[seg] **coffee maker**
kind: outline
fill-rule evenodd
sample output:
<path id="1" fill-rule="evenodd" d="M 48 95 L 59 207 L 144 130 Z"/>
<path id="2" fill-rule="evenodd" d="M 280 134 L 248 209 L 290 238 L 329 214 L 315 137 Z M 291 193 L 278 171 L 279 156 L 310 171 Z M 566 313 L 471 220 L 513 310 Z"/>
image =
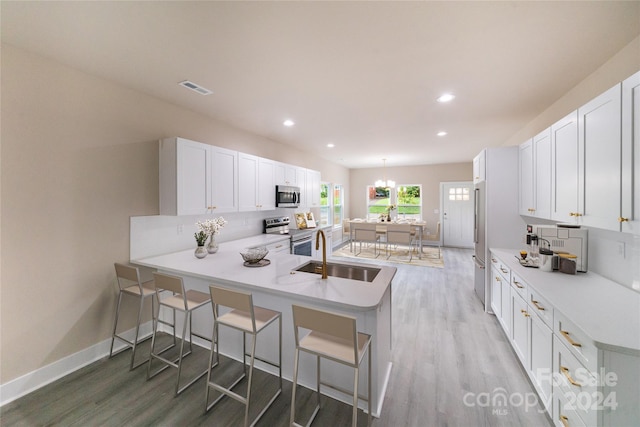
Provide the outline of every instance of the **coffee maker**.
<path id="1" fill-rule="evenodd" d="M 576 270 L 579 272 L 587 272 L 588 256 L 588 230 L 578 227 L 580 226 L 559 224 L 557 225 L 527 225 L 527 243 L 532 247 L 531 251 L 535 251 L 537 258 L 538 254 L 538 244 L 551 250 L 555 253 L 566 253 L 576 255 Z"/>

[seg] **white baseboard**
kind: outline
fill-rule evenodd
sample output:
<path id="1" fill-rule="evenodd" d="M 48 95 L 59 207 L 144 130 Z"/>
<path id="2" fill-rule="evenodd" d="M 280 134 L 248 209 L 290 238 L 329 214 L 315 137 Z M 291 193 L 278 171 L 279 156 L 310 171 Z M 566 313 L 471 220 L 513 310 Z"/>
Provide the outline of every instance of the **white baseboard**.
<path id="1" fill-rule="evenodd" d="M 0 407 L 36 390 L 94 362 L 108 356 L 111 343 L 111 337 L 103 341 L 85 349 L 8 382 L 0 385 Z M 151 335 L 152 331 L 151 321 L 141 325 L 140 332 L 140 337 L 146 337 Z M 132 329 L 120 334 L 132 341 L 135 334 L 135 329 Z M 125 347 L 121 340 L 116 340 L 114 347 L 114 352 Z"/>

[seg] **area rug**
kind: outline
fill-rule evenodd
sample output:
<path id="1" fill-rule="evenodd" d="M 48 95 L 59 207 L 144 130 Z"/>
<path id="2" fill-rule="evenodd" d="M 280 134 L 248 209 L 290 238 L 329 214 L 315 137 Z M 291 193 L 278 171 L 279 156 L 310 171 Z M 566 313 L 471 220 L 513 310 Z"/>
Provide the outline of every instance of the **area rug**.
<path id="1" fill-rule="evenodd" d="M 394 248 L 389 248 L 390 257 L 387 261 L 387 254 L 383 245 L 377 257 L 374 253 L 374 246 L 362 244 L 362 252 L 355 256 L 359 249 L 359 244 L 354 244 L 354 251 L 351 253 L 348 244 L 332 252 L 332 257 L 338 257 L 367 260 L 386 263 L 394 263 L 435 268 L 444 268 L 444 261 L 443 257 L 438 258 L 439 252 L 437 247 L 423 247 L 423 252 L 421 260 L 415 251 L 411 262 L 409 262 L 408 247 L 400 245 Z"/>

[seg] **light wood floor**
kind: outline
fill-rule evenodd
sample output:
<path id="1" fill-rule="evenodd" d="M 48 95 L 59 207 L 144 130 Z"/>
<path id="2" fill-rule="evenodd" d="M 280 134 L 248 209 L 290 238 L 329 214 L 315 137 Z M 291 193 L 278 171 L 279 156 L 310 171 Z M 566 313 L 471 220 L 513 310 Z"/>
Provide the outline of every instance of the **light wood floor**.
<path id="1" fill-rule="evenodd" d="M 535 393 L 494 316 L 485 314 L 473 290 L 473 264 L 470 250 L 443 248 L 445 269 L 399 265 L 393 284 L 393 337 L 394 349 L 392 374 L 380 418 L 373 421 L 376 426 L 549 426 L 551 422 L 538 405 L 528 408 L 519 401 L 530 399 Z M 175 370 L 168 370 L 146 382 L 146 365 L 129 373 L 128 368 L 130 354 L 128 350 L 110 359 L 103 359 L 22 398 L 0 408 L 0 426 L 191 426 L 207 425 L 242 426 L 243 407 L 227 397 L 208 413 L 204 412 L 204 378 L 177 397 L 173 397 Z M 351 425 L 351 407 L 323 396 L 323 407 L 313 426 L 334 426 Z M 282 394 L 257 424 L 263 426 L 286 426 L 289 422 L 291 384 L 285 380 Z M 185 360 L 184 378 L 193 373 L 192 366 L 206 366 L 208 351 L 194 346 L 194 353 Z M 297 402 L 300 423 L 314 407 L 313 395 L 300 387 Z M 256 377 L 254 396 L 267 395 L 274 389 L 273 377 L 260 372 Z M 221 370 L 230 375 L 241 371 L 241 363 L 225 360 Z M 491 406 L 492 397 L 504 395 L 512 404 L 505 406 Z M 361 411 L 358 426 L 366 425 L 366 417 Z M 262 402 L 258 400 L 251 413 L 257 413 Z M 148 350 L 148 341 L 139 350 Z"/>

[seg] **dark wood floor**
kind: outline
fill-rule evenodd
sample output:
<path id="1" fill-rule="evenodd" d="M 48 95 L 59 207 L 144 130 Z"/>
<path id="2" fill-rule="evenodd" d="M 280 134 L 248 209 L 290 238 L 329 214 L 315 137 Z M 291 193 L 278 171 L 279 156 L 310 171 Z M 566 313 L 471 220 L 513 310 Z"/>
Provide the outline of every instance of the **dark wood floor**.
<path id="1" fill-rule="evenodd" d="M 485 314 L 473 290 L 473 266 L 470 250 L 444 248 L 445 269 L 399 265 L 393 284 L 393 334 L 394 349 L 392 374 L 380 418 L 373 421 L 376 426 L 548 426 L 552 423 L 539 406 L 529 407 L 518 402 L 530 400 L 535 394 L 494 316 Z M 146 382 L 146 365 L 129 373 L 128 366 L 130 353 L 126 351 L 110 359 L 103 359 L 26 396 L 0 408 L 0 426 L 197 426 L 201 425 L 240 426 L 243 420 L 242 405 L 226 397 L 208 413 L 204 412 L 205 378 L 201 379 L 178 397 L 174 397 L 175 370 L 168 370 Z M 320 426 L 340 426 L 351 424 L 351 407 L 323 396 L 324 406 L 313 425 Z M 282 394 L 259 422 L 260 426 L 286 426 L 289 422 L 291 384 L 285 380 Z M 194 373 L 192 367 L 206 365 L 208 351 L 194 346 L 194 353 L 185 360 L 184 378 Z M 298 422 L 303 421 L 313 408 L 312 393 L 300 387 L 297 405 L 299 415 Z M 269 395 L 274 389 L 273 377 L 260 372 L 256 377 L 255 395 Z M 230 376 L 241 371 L 241 363 L 225 360 L 220 370 Z M 504 406 L 492 406 L 493 397 L 504 395 L 511 404 Z M 359 426 L 366 425 L 366 416 L 360 412 Z M 263 402 L 257 401 L 251 413 L 256 414 Z"/>

